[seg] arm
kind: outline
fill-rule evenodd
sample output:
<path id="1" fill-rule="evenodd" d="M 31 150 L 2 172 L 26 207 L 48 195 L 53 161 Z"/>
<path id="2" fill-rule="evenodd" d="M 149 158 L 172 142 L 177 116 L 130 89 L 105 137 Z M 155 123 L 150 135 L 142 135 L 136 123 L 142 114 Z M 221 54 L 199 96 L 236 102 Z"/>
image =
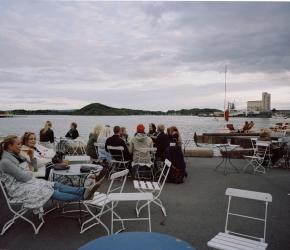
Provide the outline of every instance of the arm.
<path id="1" fill-rule="evenodd" d="M 10 175 L 16 179 L 18 181 L 22 182 L 26 182 L 32 179 L 33 176 L 31 172 L 26 171 L 20 168 L 18 165 L 7 159 L 3 159 L 1 163 L 2 167 L 2 170 L 6 173 Z"/>
<path id="2" fill-rule="evenodd" d="M 49 142 L 50 141 L 52 143 L 54 143 L 54 134 L 53 130 L 50 130 Z"/>

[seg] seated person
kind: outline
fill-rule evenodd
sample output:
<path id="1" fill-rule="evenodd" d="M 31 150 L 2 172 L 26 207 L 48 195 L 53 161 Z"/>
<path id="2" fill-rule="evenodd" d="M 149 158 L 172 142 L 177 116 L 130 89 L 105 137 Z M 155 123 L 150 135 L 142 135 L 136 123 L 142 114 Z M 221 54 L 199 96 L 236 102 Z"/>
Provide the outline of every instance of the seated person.
<path id="1" fill-rule="evenodd" d="M 151 156 L 150 151 L 145 151 L 141 149 L 144 148 L 153 148 L 153 142 L 151 138 L 145 134 L 145 128 L 143 124 L 139 124 L 136 129 L 137 132 L 131 140 L 129 146 L 129 152 L 133 154 L 133 162 L 138 163 L 150 163 L 151 161 Z"/>
<path id="2" fill-rule="evenodd" d="M 80 136 L 79 135 L 77 128 L 77 124 L 74 122 L 71 123 L 71 127 L 70 129 L 66 134 L 65 136 L 66 138 L 74 140 L 75 139 Z"/>
<path id="3" fill-rule="evenodd" d="M 155 144 L 157 149 L 156 154 L 156 159 L 163 161 L 165 160 L 165 151 L 167 147 L 168 147 L 170 143 L 168 135 L 164 133 L 165 127 L 163 124 L 159 124 L 157 128 L 157 132 L 158 132 L 156 140 L 156 144 Z"/>
<path id="4" fill-rule="evenodd" d="M 235 132 L 236 131 L 233 125 L 234 124 L 227 124 L 226 126 L 229 130 L 231 132 Z"/>
<path id="5" fill-rule="evenodd" d="M 98 138 L 103 127 L 102 125 L 96 125 L 92 132 L 89 135 L 89 139 L 86 146 L 86 154 L 92 158 L 90 159 L 96 159 L 98 158 L 95 146 L 94 145 L 95 142 L 97 142 Z"/>
<path id="6" fill-rule="evenodd" d="M 106 172 L 103 170 L 97 178 L 98 182 L 93 181 L 87 188 L 81 187 L 75 187 L 67 186 L 57 182 L 52 182 L 33 177 L 32 172 L 23 170 L 20 166 L 21 159 L 20 155 L 21 143 L 20 139 L 16 136 L 7 136 L 0 144 L 0 179 L 4 184 L 10 196 L 16 201 L 23 203 L 25 208 L 39 209 L 39 213 L 45 203 L 51 198 L 61 201 L 77 201 L 85 199 L 91 199 L 98 188 L 101 184 L 105 177 Z"/>
<path id="7" fill-rule="evenodd" d="M 165 153 L 165 157 L 172 162 L 172 166 L 168 175 L 167 182 L 172 182 L 177 184 L 185 182 L 184 181 L 184 177 L 187 176 L 186 170 L 186 166 L 181 146 L 177 144 L 179 139 L 179 134 L 176 133 L 172 134 L 172 141 L 170 145 L 166 150 Z"/>
<path id="8" fill-rule="evenodd" d="M 123 152 L 124 160 L 127 161 L 128 161 L 132 159 L 131 154 L 130 154 L 126 144 L 122 138 L 121 140 L 120 134 L 121 130 L 119 126 L 115 126 L 113 129 L 114 135 L 110 137 L 106 140 L 105 147 L 106 151 L 109 152 L 107 147 L 109 146 L 113 146 L 115 147 L 119 146 L 123 146 L 124 150 Z M 115 160 L 119 160 L 121 159 L 117 159 Z M 115 154 L 115 152 L 112 153 Z"/>
<path id="9" fill-rule="evenodd" d="M 111 133 L 110 127 L 106 125 L 107 126 L 103 127 L 98 138 L 97 143 L 99 143 L 103 145 L 104 146 L 99 146 L 97 150 L 98 150 L 98 159 L 109 162 L 111 161 L 111 155 L 106 151 L 105 146 L 106 140 L 110 137 Z"/>
<path id="10" fill-rule="evenodd" d="M 120 130 L 121 130 L 120 135 L 121 139 L 123 139 L 125 141 L 126 145 L 129 145 L 129 140 L 128 142 L 129 138 L 125 127 L 121 127 Z"/>
<path id="11" fill-rule="evenodd" d="M 154 146 L 155 144 L 155 143 L 157 136 L 156 125 L 154 123 L 150 123 L 149 126 L 149 131 L 147 135 L 152 139 L 153 143 Z"/>
<path id="12" fill-rule="evenodd" d="M 254 125 L 253 121 L 250 121 L 250 124 L 247 120 L 244 125 L 244 127 L 243 127 L 241 132 L 243 133 L 247 133 L 251 130 Z"/>
<path id="13" fill-rule="evenodd" d="M 36 141 L 36 137 L 35 133 L 31 132 L 26 132 L 22 137 L 22 144 L 20 154 L 30 165 L 33 165 L 35 161 L 36 165 L 34 171 L 37 172 L 39 168 L 44 168 L 47 163 L 51 162 L 52 158 L 55 154 L 54 150 L 46 148 L 45 147 L 41 145 L 37 145 Z"/>
<path id="14" fill-rule="evenodd" d="M 40 136 L 40 144 L 44 146 L 49 148 L 53 148 L 54 146 L 54 133 L 52 129 L 52 123 L 50 121 L 46 121 L 44 128 L 41 129 L 39 134 Z"/>

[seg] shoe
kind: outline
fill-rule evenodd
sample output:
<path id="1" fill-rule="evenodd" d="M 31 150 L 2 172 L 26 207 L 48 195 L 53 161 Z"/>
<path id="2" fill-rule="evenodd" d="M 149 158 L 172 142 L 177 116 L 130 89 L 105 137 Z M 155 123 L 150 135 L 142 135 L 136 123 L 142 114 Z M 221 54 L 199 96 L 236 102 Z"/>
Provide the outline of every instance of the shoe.
<path id="1" fill-rule="evenodd" d="M 100 171 L 97 171 L 91 170 L 89 175 L 85 178 L 89 179 L 87 178 L 92 179 L 96 179 L 94 180 L 99 181 L 101 179 L 106 175 L 107 175 L 108 171 L 106 168 L 104 168 Z"/>
<path id="2" fill-rule="evenodd" d="M 96 192 L 101 185 L 104 178 L 99 181 L 97 182 L 92 182 L 91 185 L 86 188 L 85 189 L 83 196 L 84 200 L 92 200 L 95 192 Z"/>

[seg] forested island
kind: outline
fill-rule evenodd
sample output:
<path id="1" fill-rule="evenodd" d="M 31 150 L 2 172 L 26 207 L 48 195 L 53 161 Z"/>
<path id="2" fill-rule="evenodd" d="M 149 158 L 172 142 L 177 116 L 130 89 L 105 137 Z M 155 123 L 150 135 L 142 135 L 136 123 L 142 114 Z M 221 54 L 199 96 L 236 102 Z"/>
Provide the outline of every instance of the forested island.
<path id="1" fill-rule="evenodd" d="M 202 109 L 195 108 L 191 109 L 171 110 L 166 111 L 168 112 L 159 111 L 139 110 L 123 108 L 117 108 L 111 107 L 98 103 L 92 103 L 80 109 L 72 110 L 26 110 L 22 109 L 10 110 L 10 112 L 15 115 L 63 115 L 98 116 L 116 116 L 139 115 L 190 115 L 194 116 L 201 115 L 209 115 L 215 112 L 219 112 L 222 110 L 206 108 Z"/>

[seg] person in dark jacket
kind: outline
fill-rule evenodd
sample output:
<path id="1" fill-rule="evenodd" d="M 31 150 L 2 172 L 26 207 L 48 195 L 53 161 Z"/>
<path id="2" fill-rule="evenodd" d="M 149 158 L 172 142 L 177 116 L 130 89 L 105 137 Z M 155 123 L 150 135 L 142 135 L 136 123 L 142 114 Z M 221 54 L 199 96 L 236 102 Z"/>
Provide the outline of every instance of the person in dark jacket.
<path id="1" fill-rule="evenodd" d="M 77 124 L 74 122 L 71 123 L 71 127 L 70 129 L 66 134 L 65 136 L 66 138 L 75 139 L 80 136 L 79 135 L 77 128 Z"/>
<path id="2" fill-rule="evenodd" d="M 172 143 L 170 143 L 170 146 L 166 148 L 165 155 L 166 159 L 170 160 L 172 164 L 167 180 L 168 182 L 172 182 L 177 184 L 185 182 L 184 181 L 184 177 L 187 176 L 186 170 L 186 166 L 181 146 L 178 143 L 179 139 L 180 141 L 179 134 L 173 132 L 172 137 Z"/>
<path id="3" fill-rule="evenodd" d="M 125 142 L 120 136 L 121 131 L 120 126 L 115 126 L 113 129 L 114 135 L 110 137 L 106 140 L 105 147 L 106 151 L 109 152 L 107 147 L 110 146 L 115 146 L 113 147 L 122 146 L 124 147 L 123 156 L 124 154 L 124 160 L 127 161 L 132 159 L 132 157 Z M 117 160 L 119 160 L 118 158 Z"/>
<path id="4" fill-rule="evenodd" d="M 165 159 L 165 151 L 167 147 L 168 147 L 170 143 L 168 135 L 164 133 L 165 127 L 163 124 L 159 124 L 157 128 L 158 133 L 157 136 L 156 140 L 155 145 L 157 149 L 156 154 L 156 159 L 160 159 L 162 161 L 166 160 Z"/>
<path id="5" fill-rule="evenodd" d="M 54 133 L 52 129 L 51 130 L 52 126 L 52 123 L 50 121 L 46 121 L 45 125 L 44 126 L 40 131 L 40 142 L 47 142 L 54 143 Z"/>

